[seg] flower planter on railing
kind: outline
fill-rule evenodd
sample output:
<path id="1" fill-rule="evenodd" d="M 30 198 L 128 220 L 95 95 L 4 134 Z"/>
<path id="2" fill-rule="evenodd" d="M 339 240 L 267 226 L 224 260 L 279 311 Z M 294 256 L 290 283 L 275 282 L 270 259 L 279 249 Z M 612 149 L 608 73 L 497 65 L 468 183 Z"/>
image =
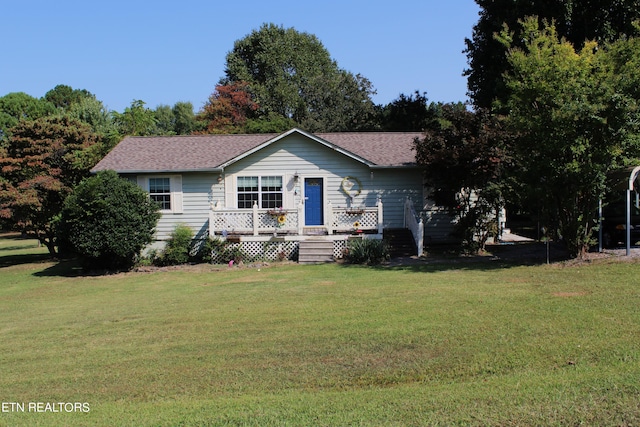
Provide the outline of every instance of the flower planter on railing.
<path id="1" fill-rule="evenodd" d="M 345 208 L 345 213 L 349 215 L 362 215 L 367 210 L 364 208 L 347 208 L 346 210 Z"/>

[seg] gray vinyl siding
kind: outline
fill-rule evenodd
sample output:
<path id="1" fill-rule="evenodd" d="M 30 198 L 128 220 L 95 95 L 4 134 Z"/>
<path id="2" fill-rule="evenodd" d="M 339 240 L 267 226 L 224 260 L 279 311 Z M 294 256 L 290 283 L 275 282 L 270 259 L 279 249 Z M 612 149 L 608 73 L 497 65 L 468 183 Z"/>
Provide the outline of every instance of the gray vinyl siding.
<path id="1" fill-rule="evenodd" d="M 421 216 L 424 224 L 425 245 L 433 243 L 445 243 L 454 241 L 453 235 L 455 224 L 455 218 L 448 212 L 446 208 L 438 206 L 429 206 L 422 212 Z"/>
<path id="2" fill-rule="evenodd" d="M 384 228 L 397 228 L 404 227 L 404 204 L 407 198 L 412 201 L 417 212 L 419 212 L 422 199 L 422 172 L 418 169 L 387 169 L 385 170 L 374 170 L 373 177 L 371 194 L 368 199 L 372 200 L 375 204 L 376 197 L 380 196 L 383 203 L 384 209 Z"/>
<path id="3" fill-rule="evenodd" d="M 182 224 L 188 225 L 193 231 L 196 238 L 206 238 L 208 235 L 208 226 L 209 212 L 211 204 L 224 197 L 224 189 L 223 185 L 218 183 L 218 178 L 219 174 L 209 173 L 182 173 L 182 213 L 163 213 L 156 229 L 155 240 L 167 240 L 177 225 Z M 153 174 L 153 176 L 162 176 L 162 174 Z"/>
<path id="4" fill-rule="evenodd" d="M 312 143 L 301 135 L 295 133 L 237 162 L 225 169 L 226 185 L 235 187 L 235 177 L 240 176 L 264 176 L 279 175 L 284 177 L 285 195 L 285 208 L 294 209 L 303 197 L 304 178 L 324 178 L 325 203 L 331 202 L 334 207 L 347 207 L 350 202 L 349 198 L 341 189 L 342 180 L 347 176 L 357 178 L 362 186 L 362 191 L 353 201 L 354 206 L 375 206 L 378 196 L 382 200 L 384 208 L 384 226 L 388 228 L 404 226 L 404 201 L 410 196 L 419 212 L 422 199 L 422 175 L 419 169 L 370 169 L 369 166 L 321 144 Z M 227 197 L 235 197 L 235 188 L 227 188 Z M 227 200 L 226 206 L 230 208 L 234 207 L 235 200 Z M 296 172 L 300 178 L 297 188 L 293 178 Z"/>

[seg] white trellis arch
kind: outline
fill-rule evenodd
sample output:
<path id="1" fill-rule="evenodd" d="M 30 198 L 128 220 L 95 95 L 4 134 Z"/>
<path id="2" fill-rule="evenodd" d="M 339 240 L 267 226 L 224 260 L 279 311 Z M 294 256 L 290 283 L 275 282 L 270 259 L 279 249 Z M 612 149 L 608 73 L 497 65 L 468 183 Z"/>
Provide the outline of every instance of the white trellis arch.
<path id="1" fill-rule="evenodd" d="M 626 235 L 626 255 L 629 256 L 630 254 L 631 238 L 631 194 L 634 189 L 634 183 L 640 172 L 640 166 L 636 166 L 630 174 L 628 182 L 628 186 L 626 190 L 626 229 L 625 227 Z"/>

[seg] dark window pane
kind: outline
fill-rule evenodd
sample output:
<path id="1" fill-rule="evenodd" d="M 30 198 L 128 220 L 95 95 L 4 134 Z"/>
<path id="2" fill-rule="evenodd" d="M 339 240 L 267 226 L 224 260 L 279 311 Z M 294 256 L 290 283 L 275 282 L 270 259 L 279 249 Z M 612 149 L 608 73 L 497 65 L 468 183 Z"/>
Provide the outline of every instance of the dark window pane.
<path id="1" fill-rule="evenodd" d="M 153 200 L 159 204 L 161 209 L 164 210 L 171 210 L 170 195 L 159 195 L 155 194 L 150 196 L 152 200 Z"/>
<path id="2" fill-rule="evenodd" d="M 258 199 L 258 193 L 241 193 L 243 194 L 238 194 L 238 208 L 243 209 L 249 209 L 253 207 L 254 203 L 257 203 Z"/>
<path id="3" fill-rule="evenodd" d="M 149 178 L 149 193 L 170 193 L 170 182 L 169 178 Z"/>
<path id="4" fill-rule="evenodd" d="M 270 209 L 281 208 L 283 199 L 282 197 L 282 193 L 262 193 L 262 208 L 266 208 Z"/>

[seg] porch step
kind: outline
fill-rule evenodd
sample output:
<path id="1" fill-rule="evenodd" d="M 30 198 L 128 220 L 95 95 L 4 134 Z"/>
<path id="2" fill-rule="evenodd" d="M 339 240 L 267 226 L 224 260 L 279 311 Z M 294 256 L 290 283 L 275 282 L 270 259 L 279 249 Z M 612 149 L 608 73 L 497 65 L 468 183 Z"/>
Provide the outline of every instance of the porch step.
<path id="1" fill-rule="evenodd" d="M 417 250 L 413 236 L 410 230 L 402 228 L 396 229 L 385 229 L 383 232 L 383 238 L 389 246 L 391 257 L 395 257 L 412 256 L 417 255 Z"/>
<path id="2" fill-rule="evenodd" d="M 316 236 L 327 235 L 327 232 L 326 228 L 322 227 L 305 226 L 303 230 L 303 234 L 305 235 L 312 236 Z"/>
<path id="3" fill-rule="evenodd" d="M 332 241 L 320 240 L 304 240 L 299 242 L 299 251 L 298 262 L 301 264 L 310 264 L 317 263 L 334 262 L 333 249 L 334 245 Z"/>

